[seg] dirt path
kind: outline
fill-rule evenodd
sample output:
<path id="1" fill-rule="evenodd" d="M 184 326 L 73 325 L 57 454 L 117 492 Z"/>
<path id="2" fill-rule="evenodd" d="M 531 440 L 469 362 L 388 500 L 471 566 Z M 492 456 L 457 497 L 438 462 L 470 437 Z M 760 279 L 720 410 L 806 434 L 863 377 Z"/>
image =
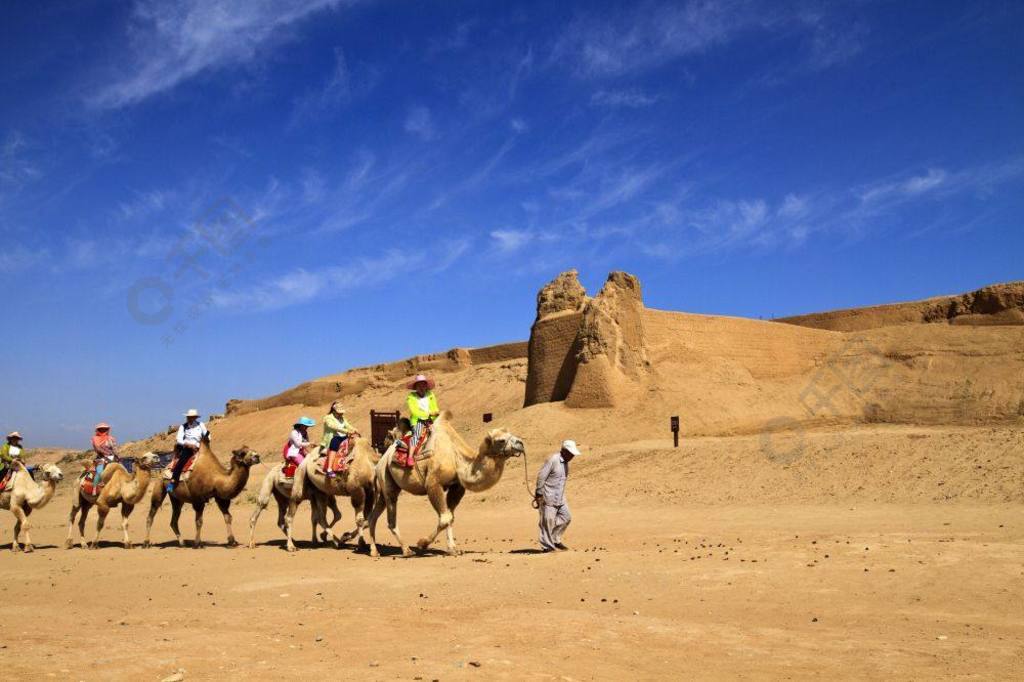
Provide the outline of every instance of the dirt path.
<path id="1" fill-rule="evenodd" d="M 1024 667 L 1024 522 L 1019 505 L 659 507 L 643 515 L 626 506 L 579 505 L 567 540 L 575 551 L 553 555 L 533 554 L 534 516 L 529 507 L 474 501 L 460 513 L 458 528 L 465 556 L 372 559 L 346 551 L 306 548 L 292 556 L 284 552 L 270 514 L 261 518 L 256 551 L 213 547 L 200 551 L 169 546 L 127 552 L 110 542 L 95 552 L 62 549 L 67 498 L 63 496 L 35 517 L 36 554 L 0 554 L 0 598 L 5 608 L 0 634 L 0 665 L 6 679 L 110 679 L 159 680 L 182 668 L 186 679 L 277 679 L 283 675 L 373 679 L 641 679 L 699 677 L 1011 677 Z M 424 500 L 403 500 L 402 528 L 413 540 L 431 524 Z M 222 543 L 223 525 L 218 515 L 208 515 L 207 538 Z M 236 512 L 236 533 L 243 538 L 250 506 Z M 165 509 L 157 519 L 160 543 L 170 540 Z M 3 538 L 10 540 L 10 519 L 3 513 Z M 141 539 L 142 515 L 137 512 L 134 535 Z"/>

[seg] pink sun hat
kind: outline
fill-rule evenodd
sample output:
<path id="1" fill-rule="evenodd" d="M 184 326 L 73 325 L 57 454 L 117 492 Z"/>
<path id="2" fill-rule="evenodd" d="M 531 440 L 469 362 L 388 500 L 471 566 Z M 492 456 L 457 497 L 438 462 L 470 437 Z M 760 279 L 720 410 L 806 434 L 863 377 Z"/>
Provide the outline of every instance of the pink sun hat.
<path id="1" fill-rule="evenodd" d="M 433 380 L 429 379 L 426 375 L 418 374 L 407 385 L 407 389 L 414 390 L 417 384 L 421 382 L 425 382 L 430 390 L 434 389 L 435 384 Z"/>

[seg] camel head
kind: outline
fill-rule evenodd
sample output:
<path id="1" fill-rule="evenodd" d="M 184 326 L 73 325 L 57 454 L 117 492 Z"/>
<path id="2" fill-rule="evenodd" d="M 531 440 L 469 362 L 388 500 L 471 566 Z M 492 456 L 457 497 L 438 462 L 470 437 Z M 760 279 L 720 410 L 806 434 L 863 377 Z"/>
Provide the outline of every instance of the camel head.
<path id="1" fill-rule="evenodd" d="M 63 479 L 63 474 L 59 467 L 53 464 L 46 463 L 39 465 L 38 469 L 40 473 L 42 480 L 57 483 Z"/>
<path id="2" fill-rule="evenodd" d="M 525 446 L 522 440 L 505 430 L 499 428 L 490 430 L 484 440 L 483 451 L 494 457 L 517 457 L 525 454 Z"/>
<path id="3" fill-rule="evenodd" d="M 246 446 L 244 445 L 240 448 L 232 451 L 232 460 L 241 466 L 250 467 L 260 463 L 260 455 Z"/>
<path id="4" fill-rule="evenodd" d="M 148 452 L 137 460 L 137 465 L 141 468 L 147 470 L 151 470 L 160 466 L 161 462 L 159 455 L 152 452 Z"/>

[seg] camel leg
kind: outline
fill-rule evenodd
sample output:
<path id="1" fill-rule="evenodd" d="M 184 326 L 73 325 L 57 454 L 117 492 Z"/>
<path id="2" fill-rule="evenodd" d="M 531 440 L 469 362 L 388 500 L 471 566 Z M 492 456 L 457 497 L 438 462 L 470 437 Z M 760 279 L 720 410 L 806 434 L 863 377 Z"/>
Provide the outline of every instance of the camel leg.
<path id="1" fill-rule="evenodd" d="M 155 487 L 155 492 L 150 501 L 150 508 L 147 516 L 146 525 L 146 532 L 145 539 L 142 546 L 148 549 L 151 545 L 150 537 L 152 526 L 155 516 L 161 507 L 166 494 L 162 478 L 159 478 Z"/>
<path id="2" fill-rule="evenodd" d="M 11 511 L 15 518 L 16 519 L 13 532 L 12 545 L 12 552 L 18 553 L 21 549 L 19 542 L 21 530 L 25 521 L 25 515 L 23 509 L 19 506 L 12 506 Z"/>
<path id="3" fill-rule="evenodd" d="M 268 506 L 271 496 L 269 492 L 265 493 L 266 483 L 261 488 L 257 501 L 256 507 L 250 519 L 250 530 L 249 549 L 255 549 L 255 530 L 258 519 L 262 512 Z"/>
<path id="4" fill-rule="evenodd" d="M 87 549 L 88 545 L 86 538 L 85 528 L 88 515 L 93 505 L 87 500 L 83 498 L 81 501 L 81 510 L 79 516 L 78 524 L 80 544 L 82 549 Z"/>
<path id="5" fill-rule="evenodd" d="M 123 535 L 123 547 L 126 549 L 133 549 L 134 546 L 130 539 L 129 530 L 129 518 L 134 509 L 134 505 L 122 504 L 121 507 L 122 527 Z"/>
<path id="6" fill-rule="evenodd" d="M 68 550 L 74 547 L 73 530 L 76 516 L 80 510 L 80 494 L 76 493 L 73 498 L 72 507 L 70 511 L 67 534 L 65 546 Z"/>
<path id="7" fill-rule="evenodd" d="M 351 531 L 345 533 L 338 538 L 340 543 L 344 543 L 356 537 L 361 537 L 362 528 L 366 525 L 366 518 L 364 514 L 365 500 L 365 491 L 360 487 L 351 492 L 350 499 L 355 519 L 355 528 Z"/>
<path id="8" fill-rule="evenodd" d="M 197 502 L 192 503 L 195 514 L 195 537 L 192 548 L 199 549 L 203 548 L 203 543 L 201 537 L 203 522 L 203 514 L 206 502 Z"/>
<path id="9" fill-rule="evenodd" d="M 277 503 L 278 513 L 278 519 L 277 524 L 282 533 L 287 536 L 286 514 L 289 501 L 289 499 L 275 492 L 274 496 Z"/>
<path id="10" fill-rule="evenodd" d="M 387 503 L 381 489 L 375 491 L 373 499 L 373 505 L 368 517 L 369 547 L 371 557 L 379 557 L 379 553 L 376 541 L 376 528 L 379 518 L 386 508 Z"/>
<path id="11" fill-rule="evenodd" d="M 296 547 L 293 541 L 293 533 L 292 531 L 294 518 L 299 501 L 293 498 L 289 500 L 287 510 L 285 515 L 286 549 L 289 552 L 296 552 Z"/>
<path id="12" fill-rule="evenodd" d="M 215 502 L 222 513 L 223 514 L 227 530 L 227 547 L 235 547 L 239 544 L 233 535 L 232 518 L 230 511 L 231 500 L 223 500 L 219 498 L 215 498 Z"/>
<path id="13" fill-rule="evenodd" d="M 453 516 L 447 505 L 445 489 L 436 480 L 428 480 L 426 485 L 428 497 L 432 506 L 438 515 L 438 524 L 434 531 L 429 537 L 420 539 L 417 545 L 420 550 L 426 550 L 434 541 L 442 530 L 448 530 L 453 520 Z M 457 555 L 459 551 L 455 548 L 453 536 L 449 533 L 448 555 Z"/>
<path id="14" fill-rule="evenodd" d="M 446 530 L 449 551 L 456 551 L 456 543 L 454 535 L 454 519 L 455 511 L 457 507 L 466 493 L 466 489 L 457 482 L 447 490 L 446 497 L 446 502 L 452 518 Z"/>
<path id="15" fill-rule="evenodd" d="M 100 535 L 105 524 L 106 517 L 110 510 L 109 507 L 105 507 L 99 504 L 96 505 L 98 515 L 95 536 L 89 548 L 92 549 L 97 549 L 99 544 Z"/>
<path id="16" fill-rule="evenodd" d="M 172 512 L 170 521 L 170 525 L 180 548 L 184 546 L 184 542 L 181 536 L 179 525 L 179 520 L 184 503 L 171 495 L 171 502 Z"/>
<path id="17" fill-rule="evenodd" d="M 19 528 L 23 532 L 25 541 L 22 550 L 27 553 L 34 551 L 34 546 L 31 540 L 30 533 L 30 524 L 28 518 L 32 511 L 32 508 L 23 509 L 19 507 L 15 513 L 16 517 L 20 514 L 20 518 L 16 528 L 15 538 L 14 542 L 16 545 Z"/>

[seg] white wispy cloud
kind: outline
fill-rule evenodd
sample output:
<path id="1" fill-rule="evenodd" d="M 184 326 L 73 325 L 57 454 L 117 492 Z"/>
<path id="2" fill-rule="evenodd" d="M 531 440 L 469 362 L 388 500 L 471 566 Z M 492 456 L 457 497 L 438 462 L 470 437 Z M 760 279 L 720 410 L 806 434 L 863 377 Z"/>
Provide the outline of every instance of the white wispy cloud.
<path id="1" fill-rule="evenodd" d="M 0 147 L 0 191 L 15 189 L 27 183 L 42 178 L 42 172 L 38 164 L 31 160 L 28 153 L 30 145 L 28 138 L 19 131 L 9 131 Z"/>
<path id="2" fill-rule="evenodd" d="M 529 231 L 525 230 L 504 229 L 490 231 L 490 236 L 500 251 L 507 252 L 514 252 L 519 250 L 532 241 L 534 235 Z"/>
<path id="3" fill-rule="evenodd" d="M 426 106 L 419 105 L 411 108 L 408 112 L 403 125 L 405 131 L 410 134 L 415 136 L 424 141 L 431 141 L 436 135 L 433 120 L 430 110 Z"/>
<path id="4" fill-rule="evenodd" d="M 11 245 L 5 244 L 0 250 L 0 274 L 11 274 L 26 271 L 47 263 L 51 258 L 51 254 L 48 248 L 44 247 L 31 248 L 20 245 Z"/>
<path id="5" fill-rule="evenodd" d="M 438 244 L 436 251 L 414 250 L 391 250 L 378 257 L 353 258 L 343 266 L 320 268 L 312 271 L 301 268 L 247 289 L 215 291 L 211 296 L 212 305 L 221 309 L 242 313 L 276 310 L 317 300 L 333 298 L 356 289 L 377 286 L 405 275 L 415 267 L 428 274 L 439 274 L 455 264 L 468 251 L 469 243 L 464 239 Z"/>
<path id="6" fill-rule="evenodd" d="M 640 90 L 632 89 L 628 90 L 599 90 L 593 93 L 590 100 L 591 105 L 600 107 L 617 108 L 645 108 L 653 105 L 658 102 L 659 98 L 655 96 L 649 95 Z"/>
<path id="7" fill-rule="evenodd" d="M 775 202 L 759 197 L 715 200 L 695 206 L 691 198 L 676 203 L 667 201 L 655 210 L 640 213 L 625 223 L 624 229 L 641 241 L 643 251 L 652 256 L 673 259 L 688 255 L 740 248 L 783 248 L 799 246 L 814 234 L 858 236 L 866 232 L 909 223 L 908 212 L 924 201 L 958 200 L 970 196 L 983 200 L 1004 184 L 1018 182 L 1024 175 L 1024 159 L 1012 159 L 1005 162 L 966 168 L 955 171 L 935 167 L 853 187 L 825 189 L 814 192 L 790 193 Z M 928 228 L 914 221 L 912 235 L 926 232 Z"/>
<path id="8" fill-rule="evenodd" d="M 117 202 L 117 214 L 122 220 L 130 221 L 149 216 L 164 211 L 173 200 L 175 195 L 172 191 L 163 189 L 154 189 L 145 191 L 134 191 L 131 198 Z"/>
<path id="9" fill-rule="evenodd" d="M 352 94 L 352 78 L 349 66 L 342 48 L 336 47 L 333 52 L 333 67 L 325 83 L 318 89 L 307 91 L 296 99 L 288 124 L 289 128 L 293 128 L 308 120 L 313 120 L 327 115 L 337 110 L 350 101 Z"/>
<path id="10" fill-rule="evenodd" d="M 319 11 L 353 4 L 358 0 L 294 0 L 285 4 L 269 0 L 138 0 L 134 6 L 132 22 L 129 27 L 130 49 L 113 68 L 114 75 L 88 98 L 89 103 L 100 108 L 118 108 L 135 104 L 159 93 L 165 92 L 198 75 L 249 62 L 290 36 L 288 29 Z"/>
<path id="11" fill-rule="evenodd" d="M 813 68 L 822 69 L 841 62 L 858 53 L 862 48 L 861 38 L 866 30 L 859 26 L 855 32 L 847 25 L 837 29 L 823 11 L 808 11 L 800 6 L 751 0 L 690 0 L 682 2 L 647 2 L 634 4 L 618 11 L 582 15 L 572 22 L 553 46 L 551 63 L 567 64 L 579 76 L 589 78 L 617 77 L 660 66 L 685 57 L 702 54 L 756 32 L 798 33 L 810 37 L 807 60 Z"/>

